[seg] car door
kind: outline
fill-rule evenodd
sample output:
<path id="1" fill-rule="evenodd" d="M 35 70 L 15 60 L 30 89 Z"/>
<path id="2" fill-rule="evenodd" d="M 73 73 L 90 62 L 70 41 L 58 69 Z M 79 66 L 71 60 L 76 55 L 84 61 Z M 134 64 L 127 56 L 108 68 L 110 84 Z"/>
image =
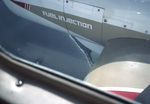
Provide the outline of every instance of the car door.
<path id="1" fill-rule="evenodd" d="M 73 35 L 83 38 L 84 37 L 94 41 L 100 43 L 101 39 L 102 23 L 103 19 L 104 9 L 99 7 L 94 6 L 85 4 L 78 2 L 77 2 L 73 0 L 64 0 L 64 7 L 65 19 L 67 28 L 70 34 Z"/>
<path id="2" fill-rule="evenodd" d="M 36 22 L 40 22 L 39 23 L 55 29 L 58 30 L 62 31 L 66 33 L 67 32 L 68 34 L 68 32 L 66 28 L 66 23 L 63 21 L 62 21 L 60 17 L 64 17 L 63 8 L 64 7 L 63 0 L 40 0 L 36 2 L 36 5 L 34 1 L 33 1 L 30 1 L 31 6 L 30 7 L 30 11 L 35 14 L 43 18 L 36 17 L 40 20 L 36 20 Z M 32 3 L 32 2 L 33 2 L 33 6 Z M 34 22 L 34 17 L 33 20 Z"/>

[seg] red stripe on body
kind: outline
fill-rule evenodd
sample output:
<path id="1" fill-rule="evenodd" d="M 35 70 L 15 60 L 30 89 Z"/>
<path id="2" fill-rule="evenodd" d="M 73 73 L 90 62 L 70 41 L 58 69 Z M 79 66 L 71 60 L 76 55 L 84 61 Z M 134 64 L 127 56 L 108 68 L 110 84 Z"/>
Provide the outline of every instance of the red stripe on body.
<path id="1" fill-rule="evenodd" d="M 123 91 L 113 91 L 109 90 L 108 92 L 110 92 L 124 97 L 129 99 L 134 100 L 140 93 L 139 92 L 135 92 Z"/>
<path id="2" fill-rule="evenodd" d="M 29 10 L 29 6 L 31 5 L 17 1 L 13 0 L 9 0 L 21 7 L 25 9 Z"/>
<path id="3" fill-rule="evenodd" d="M 27 6 L 29 5 L 25 4 L 25 9 L 29 10 L 27 8 L 29 7 Z"/>
<path id="4" fill-rule="evenodd" d="M 30 10 L 30 5 L 28 3 L 28 10 Z"/>
<path id="5" fill-rule="evenodd" d="M 25 3 L 20 2 L 12 0 L 9 0 L 23 8 L 25 8 Z"/>

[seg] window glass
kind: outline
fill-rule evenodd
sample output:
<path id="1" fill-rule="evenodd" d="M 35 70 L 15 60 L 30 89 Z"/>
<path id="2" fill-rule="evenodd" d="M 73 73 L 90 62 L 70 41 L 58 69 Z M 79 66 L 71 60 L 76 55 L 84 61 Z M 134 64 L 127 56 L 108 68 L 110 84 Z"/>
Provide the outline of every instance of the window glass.
<path id="1" fill-rule="evenodd" d="M 18 1 L 10 0 L 17 4 L 17 8 L 25 9 L 28 14 L 23 16 L 31 15 L 29 13 L 29 11 L 35 15 L 30 17 L 32 21 L 22 18 L 13 13 L 4 3 L 3 1 L 0 1 L 0 47 L 9 53 L 21 59 L 25 60 L 31 64 L 48 68 L 49 70 L 53 70 L 74 79 L 82 81 L 83 83 L 87 82 L 95 86 L 99 89 L 113 93 L 128 98 L 132 100 L 142 92 L 150 83 L 149 79 L 150 79 L 149 71 L 150 63 L 150 29 L 150 22 L 149 18 L 150 14 L 150 0 L 132 0 L 124 1 L 120 0 L 110 1 L 101 0 L 102 2 L 98 0 L 93 1 L 89 0 L 87 2 L 83 0 L 73 0 L 70 4 L 68 0 L 64 3 L 63 0 L 54 1 L 54 4 L 61 6 L 60 9 L 53 5 L 51 9 L 47 9 L 49 6 L 49 4 L 43 3 L 44 7 L 39 7 L 40 4 L 33 5 L 33 1 L 31 1 L 32 9 L 29 4 L 22 3 L 18 4 Z M 35 17 L 42 20 L 38 22 L 45 25 L 43 25 L 33 22 Z M 95 38 L 92 33 L 95 26 L 98 31 L 94 31 L 96 33 Z M 52 28 L 48 28 L 48 22 L 50 22 Z M 81 9 L 77 9 L 83 7 L 80 15 L 78 14 Z M 75 5 L 77 7 L 76 10 L 72 7 Z M 65 10 L 64 4 L 67 8 L 72 8 Z M 90 10 L 92 11 L 81 14 L 86 11 Z M 97 21 L 99 18 L 100 15 L 102 20 Z M 61 29 L 55 30 L 57 26 Z M 18 15 L 22 15 L 20 11 Z M 83 35 L 79 33 L 86 33 Z M 101 34 L 99 38 L 99 36 L 99 32 Z M 78 39 L 76 35 L 79 35 Z M 41 10 L 43 12 L 38 12 Z M 84 15 L 87 13 L 89 15 Z M 69 35 L 69 33 L 74 35 Z M 93 41 L 98 40 L 100 41 Z"/>

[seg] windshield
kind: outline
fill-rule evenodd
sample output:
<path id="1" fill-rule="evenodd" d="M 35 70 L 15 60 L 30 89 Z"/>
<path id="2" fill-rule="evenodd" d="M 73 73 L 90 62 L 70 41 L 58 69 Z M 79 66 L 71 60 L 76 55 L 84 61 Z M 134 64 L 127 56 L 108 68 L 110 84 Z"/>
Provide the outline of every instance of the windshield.
<path id="1" fill-rule="evenodd" d="M 0 16 L 0 45 L 8 51 L 17 56 L 37 64 L 45 66 L 58 71 L 66 74 L 79 79 L 83 80 L 85 77 L 89 72 L 90 71 L 92 62 L 89 61 L 89 57 L 86 55 L 90 54 L 89 50 L 85 48 L 86 49 L 82 49 L 74 39 L 70 36 L 69 35 L 49 28 L 32 22 L 19 17 L 14 14 L 5 6 L 3 2 L 1 2 L 0 11 L 4 14 Z"/>
<path id="2" fill-rule="evenodd" d="M 89 5 L 89 2 L 85 3 L 81 2 L 81 3 L 76 0 L 74 3 L 66 1 L 65 3 L 60 0 L 56 1 L 57 3 L 50 1 L 49 4 L 53 4 L 57 4 L 57 6 L 53 5 L 50 8 L 47 3 L 39 4 L 41 3 L 34 4 L 34 2 L 24 3 L 14 0 L 10 0 L 11 2 L 7 4 L 5 0 L 0 2 L 0 45 L 2 49 L 14 56 L 27 61 L 29 64 L 45 67 L 49 69 L 49 71 L 54 71 L 60 73 L 66 77 L 81 81 L 84 83 L 91 84 L 101 90 L 108 91 L 127 98 L 133 100 L 150 84 L 149 78 L 150 51 L 150 36 L 149 30 L 150 32 L 149 14 L 147 11 L 145 12 L 140 8 L 141 11 L 135 11 L 137 8 L 122 8 L 121 10 L 119 6 L 112 10 L 113 7 L 109 8 L 108 5 L 105 7 L 96 7 L 99 5 Z M 148 6 L 144 8 L 149 11 L 150 10 Z M 105 2 L 102 6 L 106 6 Z M 141 5 L 140 2 L 138 2 L 138 5 Z M 55 7 L 59 6 L 59 8 Z"/>

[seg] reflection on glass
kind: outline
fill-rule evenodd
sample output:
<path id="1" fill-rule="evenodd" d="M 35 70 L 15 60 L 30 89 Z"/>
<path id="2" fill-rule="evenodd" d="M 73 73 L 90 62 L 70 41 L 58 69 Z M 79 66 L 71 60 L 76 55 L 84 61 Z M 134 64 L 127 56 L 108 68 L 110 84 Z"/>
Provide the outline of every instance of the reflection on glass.
<path id="1" fill-rule="evenodd" d="M 111 0 L 103 1 L 105 0 L 97 0 L 93 1 L 89 0 L 88 2 L 82 0 L 79 2 L 78 0 L 63 2 L 63 0 L 51 1 L 41 4 L 37 1 L 35 4 L 33 1 L 23 2 L 12 0 L 5 1 L 0 3 L 0 12 L 4 14 L 0 16 L 0 46 L 1 46 L 10 53 L 18 57 L 26 60 L 34 64 L 46 67 L 50 70 L 54 70 L 63 73 L 63 75 L 67 75 L 80 80 L 87 84 L 91 84 L 102 90 L 108 91 L 116 94 L 133 100 L 139 94 L 149 85 L 150 81 L 148 80 L 150 77 L 149 73 L 150 55 L 150 31 L 150 19 L 149 21 L 150 13 L 150 0 L 125 0 L 127 1 L 116 0 L 112 2 Z M 32 21 L 25 20 L 27 19 Z M 18 16 L 14 15 L 17 14 Z"/>

